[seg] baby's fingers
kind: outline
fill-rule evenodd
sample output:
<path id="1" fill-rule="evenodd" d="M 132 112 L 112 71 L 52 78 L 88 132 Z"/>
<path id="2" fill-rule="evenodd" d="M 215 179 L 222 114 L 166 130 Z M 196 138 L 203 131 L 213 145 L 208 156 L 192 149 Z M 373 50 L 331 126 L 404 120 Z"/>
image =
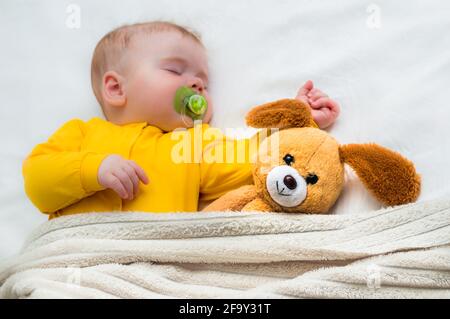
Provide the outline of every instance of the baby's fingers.
<path id="1" fill-rule="evenodd" d="M 310 80 L 309 80 L 298 90 L 297 95 L 298 96 L 303 96 L 310 92 L 311 89 L 313 89 L 313 82 Z"/>
<path id="2" fill-rule="evenodd" d="M 139 178 L 144 184 L 148 184 L 149 182 L 149 180 L 144 170 L 135 162 L 131 160 L 128 161 L 128 162 L 134 169 L 136 173 Z"/>
<path id="3" fill-rule="evenodd" d="M 328 98 L 321 98 L 316 101 L 312 103 L 311 108 L 312 106 L 312 115 L 314 120 L 321 129 L 323 129 L 331 125 L 335 121 L 339 114 L 340 110 L 339 105 L 334 101 Z"/>
<path id="4" fill-rule="evenodd" d="M 115 191 L 120 197 L 125 199 L 127 196 L 127 192 L 126 190 L 119 179 L 115 176 L 111 174 L 109 174 L 105 179 L 109 188 Z"/>
<path id="5" fill-rule="evenodd" d="M 328 108 L 334 116 L 337 116 L 339 114 L 340 110 L 338 103 L 328 97 L 322 97 L 311 103 L 311 107 L 314 109 Z"/>
<path id="6" fill-rule="evenodd" d="M 298 91 L 296 97 L 297 100 L 300 100 L 307 104 L 308 104 L 308 100 L 307 95 L 313 87 L 313 82 L 310 80 L 308 80 Z"/>
<path id="7" fill-rule="evenodd" d="M 331 113 L 329 108 L 323 107 L 325 108 L 317 109 L 313 109 L 312 111 L 312 115 L 315 122 L 319 127 L 319 128 L 323 129 L 327 127 L 333 123 L 333 117 Z"/>
<path id="8" fill-rule="evenodd" d="M 132 182 L 133 186 L 133 196 L 136 197 L 138 193 L 139 185 L 139 179 L 137 175 L 133 166 L 128 164 L 126 165 L 124 165 L 123 169 L 127 174 Z"/>
<path id="9" fill-rule="evenodd" d="M 126 192 L 126 197 L 123 199 L 129 199 L 129 200 L 133 199 L 133 184 L 130 178 L 126 172 L 126 171 L 121 169 L 114 172 L 113 171 L 113 175 L 119 179 L 123 187 L 125 188 Z"/>
<path id="10" fill-rule="evenodd" d="M 311 103 L 312 103 L 317 100 L 323 97 L 328 97 L 328 95 L 327 95 L 321 91 L 316 89 L 312 91 L 308 94 L 308 98 L 310 102 Z"/>

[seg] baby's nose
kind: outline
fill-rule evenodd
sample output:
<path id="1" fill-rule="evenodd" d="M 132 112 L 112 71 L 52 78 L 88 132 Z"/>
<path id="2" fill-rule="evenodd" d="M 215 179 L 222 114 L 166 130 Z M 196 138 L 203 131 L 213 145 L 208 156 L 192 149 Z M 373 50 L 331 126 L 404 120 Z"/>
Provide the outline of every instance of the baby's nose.
<path id="1" fill-rule="evenodd" d="M 203 86 L 198 84 L 193 84 L 192 87 L 193 90 L 200 94 L 203 92 Z"/>

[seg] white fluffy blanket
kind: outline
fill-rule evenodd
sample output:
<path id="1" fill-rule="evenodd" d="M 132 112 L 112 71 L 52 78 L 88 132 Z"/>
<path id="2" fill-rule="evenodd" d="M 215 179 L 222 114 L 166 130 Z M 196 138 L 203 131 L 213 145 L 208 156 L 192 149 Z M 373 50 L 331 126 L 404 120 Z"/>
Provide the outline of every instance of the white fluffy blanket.
<path id="1" fill-rule="evenodd" d="M 66 216 L 45 223 L 31 235 L 21 253 L 0 266 L 0 297 L 5 298 L 104 298 L 316 298 L 450 298 L 450 198 L 389 208 L 372 212 L 348 215 L 302 215 L 267 213 L 187 213 L 165 214 L 137 213 L 96 213 Z"/>

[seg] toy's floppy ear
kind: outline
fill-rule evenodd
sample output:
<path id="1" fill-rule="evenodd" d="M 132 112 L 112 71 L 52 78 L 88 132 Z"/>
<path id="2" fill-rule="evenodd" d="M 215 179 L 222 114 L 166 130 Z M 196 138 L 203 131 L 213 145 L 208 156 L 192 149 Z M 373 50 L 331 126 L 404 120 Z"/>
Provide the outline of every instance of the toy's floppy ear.
<path id="1" fill-rule="evenodd" d="M 277 101 L 268 103 L 252 108 L 248 113 L 246 117 L 247 125 L 257 128 L 276 128 L 283 129 L 295 127 L 317 127 L 311 115 L 310 107 L 304 103 L 295 99 L 283 99 Z"/>
<path id="2" fill-rule="evenodd" d="M 374 195 L 378 200 L 390 206 L 404 204 L 414 202 L 419 195 L 420 191 L 421 180 L 414 167 L 413 163 L 398 153 L 378 145 L 370 143 L 371 144 L 350 144 L 340 146 L 339 151 L 341 160 L 351 166 L 363 183 Z"/>

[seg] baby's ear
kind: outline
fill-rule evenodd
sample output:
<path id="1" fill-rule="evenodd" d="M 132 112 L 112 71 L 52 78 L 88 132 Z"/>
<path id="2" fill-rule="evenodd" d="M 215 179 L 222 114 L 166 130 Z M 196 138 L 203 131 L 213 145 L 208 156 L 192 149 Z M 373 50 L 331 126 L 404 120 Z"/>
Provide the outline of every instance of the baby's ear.
<path id="1" fill-rule="evenodd" d="M 365 186 L 369 189 L 378 200 L 387 205 L 399 205 L 414 202 L 420 194 L 421 178 L 416 172 L 413 163 L 398 153 L 378 145 L 370 143 L 371 144 L 353 144 L 343 145 L 339 147 L 339 151 L 341 160 L 352 167 Z"/>
<path id="2" fill-rule="evenodd" d="M 295 127 L 317 127 L 312 117 L 310 108 L 307 104 L 295 99 L 283 99 L 277 101 L 268 103 L 252 108 L 248 113 L 246 117 L 247 125 L 257 128 L 274 128 L 285 129 Z"/>

